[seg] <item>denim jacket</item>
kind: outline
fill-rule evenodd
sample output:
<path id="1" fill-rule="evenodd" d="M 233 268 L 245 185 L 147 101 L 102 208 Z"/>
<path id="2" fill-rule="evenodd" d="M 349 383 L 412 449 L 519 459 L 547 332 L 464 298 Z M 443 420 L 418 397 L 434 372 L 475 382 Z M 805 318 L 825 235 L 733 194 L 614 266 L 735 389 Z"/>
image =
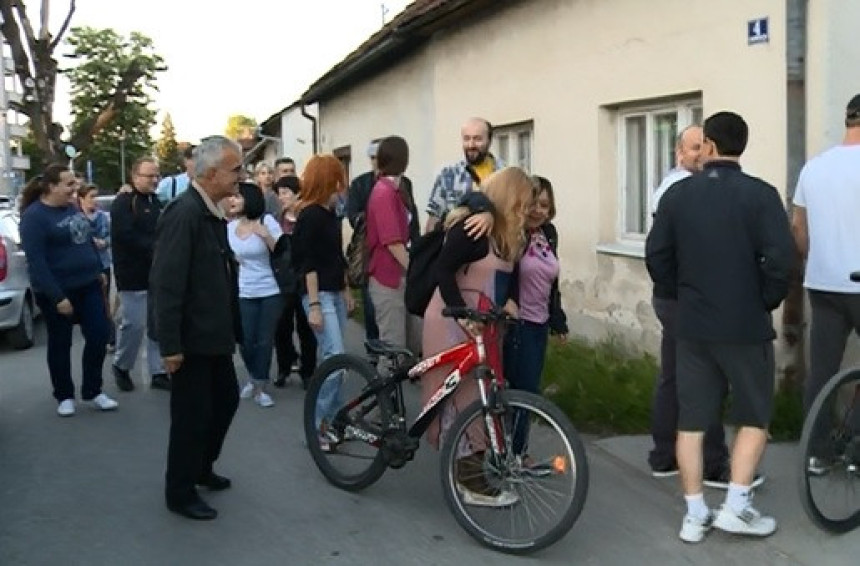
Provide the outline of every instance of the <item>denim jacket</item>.
<path id="1" fill-rule="evenodd" d="M 434 183 L 426 211 L 428 214 L 437 218 L 441 218 L 457 206 L 463 196 L 472 190 L 473 180 L 467 168 L 468 164 L 467 160 L 462 160 L 453 165 L 444 167 L 438 175 Z M 506 165 L 500 160 L 491 154 L 488 156 L 495 162 L 494 171 L 501 169 Z"/>
<path id="2" fill-rule="evenodd" d="M 103 269 L 109 269 L 112 264 L 111 253 L 110 216 L 102 210 L 97 210 L 93 217 L 86 216 L 91 227 L 93 237 L 104 240 L 108 246 L 103 249 L 98 249 L 98 253 L 102 264 Z"/>

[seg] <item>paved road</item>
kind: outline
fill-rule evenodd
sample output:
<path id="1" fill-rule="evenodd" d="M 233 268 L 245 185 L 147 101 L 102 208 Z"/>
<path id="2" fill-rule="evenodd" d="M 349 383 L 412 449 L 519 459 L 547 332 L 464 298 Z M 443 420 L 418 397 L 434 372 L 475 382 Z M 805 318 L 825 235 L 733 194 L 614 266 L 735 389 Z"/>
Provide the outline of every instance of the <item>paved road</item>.
<path id="1" fill-rule="evenodd" d="M 860 532 L 839 538 L 826 536 L 809 525 L 798 505 L 793 474 L 794 446 L 773 446 L 763 467 L 770 480 L 756 501 L 782 520 L 778 533 L 766 541 L 742 541 L 714 532 L 702 545 L 685 546 L 676 539 L 683 506 L 674 480 L 651 480 L 643 463 L 649 440 L 641 436 L 590 441 L 588 445 L 592 482 L 586 509 L 570 534 L 553 547 L 533 557 L 512 557 L 481 548 L 459 529 L 442 501 L 436 454 L 425 446 L 411 466 L 389 473 L 362 494 L 349 494 L 330 487 L 319 475 L 303 447 L 300 427 L 301 389 L 296 386 L 275 392 L 276 407 L 265 410 L 243 400 L 226 445 L 218 471 L 233 478 L 234 489 L 208 497 L 221 514 L 215 522 L 197 523 L 170 514 L 163 506 L 162 483 L 168 424 L 167 393 L 140 387 L 134 393 L 119 393 L 109 380 L 105 389 L 120 401 L 119 412 L 103 415 L 82 406 L 72 419 L 57 418 L 44 365 L 44 333 L 35 348 L 19 353 L 0 345 L 0 566 L 63 564 L 70 565 L 366 565 L 435 565 L 582 564 L 596 565 L 673 564 L 858 565 Z M 717 504 L 720 492 L 710 492 L 710 501 Z M 356 346 L 357 330 L 353 329 L 350 342 Z"/>

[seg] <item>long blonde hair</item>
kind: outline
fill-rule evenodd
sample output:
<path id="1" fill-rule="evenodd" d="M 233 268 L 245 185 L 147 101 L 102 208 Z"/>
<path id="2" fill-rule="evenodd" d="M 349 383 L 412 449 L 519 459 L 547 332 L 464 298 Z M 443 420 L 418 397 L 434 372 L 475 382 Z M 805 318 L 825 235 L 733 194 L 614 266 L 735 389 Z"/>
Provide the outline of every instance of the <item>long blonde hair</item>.
<path id="1" fill-rule="evenodd" d="M 524 233 L 526 214 L 529 206 L 535 195 L 535 186 L 531 178 L 519 167 L 507 167 L 494 173 L 479 187 L 495 206 L 494 223 L 490 236 L 500 257 L 507 261 L 514 262 L 518 260 L 524 246 Z M 470 210 L 466 207 L 457 207 L 446 218 L 445 225 L 446 229 L 468 216 Z"/>

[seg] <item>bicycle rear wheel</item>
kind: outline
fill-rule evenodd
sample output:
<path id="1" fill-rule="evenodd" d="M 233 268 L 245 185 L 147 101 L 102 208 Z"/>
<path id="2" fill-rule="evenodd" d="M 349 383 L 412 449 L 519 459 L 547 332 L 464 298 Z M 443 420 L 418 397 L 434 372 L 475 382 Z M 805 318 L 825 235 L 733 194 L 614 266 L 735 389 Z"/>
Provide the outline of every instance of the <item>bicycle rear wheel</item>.
<path id="1" fill-rule="evenodd" d="M 821 528 L 832 533 L 846 533 L 860 526 L 860 369 L 851 369 L 836 375 L 828 381 L 819 393 L 806 418 L 800 443 L 801 465 L 799 488 L 804 509 L 812 521 Z"/>
<path id="2" fill-rule="evenodd" d="M 524 554 L 538 550 L 556 542 L 570 530 L 583 509 L 588 486 L 588 468 L 585 450 L 577 432 L 561 410 L 543 397 L 522 391 L 509 390 L 500 393 L 501 412 L 490 415 L 506 449 L 503 457 L 492 452 L 483 406 L 480 401 L 472 404 L 460 414 L 446 434 L 441 452 L 441 471 L 443 491 L 447 503 L 459 524 L 473 537 L 486 546 L 512 554 Z"/>
<path id="3" fill-rule="evenodd" d="M 337 487 L 351 491 L 358 491 L 372 484 L 382 476 L 387 466 L 384 455 L 381 449 L 385 417 L 376 394 L 367 395 L 369 385 L 376 376 L 375 370 L 363 359 L 349 354 L 331 356 L 318 367 L 310 382 L 305 396 L 304 415 L 304 425 L 306 442 L 313 460 L 326 479 Z"/>

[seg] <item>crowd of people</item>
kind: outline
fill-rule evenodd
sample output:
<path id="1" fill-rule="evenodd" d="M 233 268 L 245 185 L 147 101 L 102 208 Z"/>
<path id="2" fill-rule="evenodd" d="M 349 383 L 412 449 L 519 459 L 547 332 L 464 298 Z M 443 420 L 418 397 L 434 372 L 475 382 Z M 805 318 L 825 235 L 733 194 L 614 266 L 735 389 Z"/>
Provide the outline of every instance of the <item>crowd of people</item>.
<path id="1" fill-rule="evenodd" d="M 461 128 L 463 159 L 440 170 L 429 195 L 424 232 L 445 231 L 444 244 L 433 270 L 438 285 L 421 317 L 408 312 L 405 301 L 410 249 L 421 235 L 418 208 L 409 177 L 409 142 L 398 135 L 376 139 L 369 143 L 370 170 L 349 182 L 342 162 L 332 154 L 313 155 L 299 175 L 292 158 L 257 164 L 247 182 L 239 144 L 213 135 L 185 154 L 185 173 L 160 180 L 157 160 L 143 156 L 132 165 L 132 185 L 116 196 L 109 219 L 94 206 L 95 187 L 83 186 L 65 166 L 51 165 L 23 192 L 21 230 L 34 290 L 48 327 L 48 368 L 60 416 L 76 412 L 70 358 L 73 324 L 80 324 L 85 341 L 81 398 L 104 412 L 118 407 L 102 390 L 102 364 L 112 338 L 113 315 L 108 294 L 112 274 L 120 297 L 112 371 L 121 392 L 136 388 L 131 374 L 144 339 L 151 388 L 169 390 L 171 419 L 165 490 L 167 508 L 189 518 L 205 520 L 218 516 L 197 491 L 229 489 L 231 481 L 213 468 L 242 397 L 265 409 L 274 405 L 271 387 L 284 387 L 294 371 L 306 386 L 319 362 L 344 351 L 348 316 L 354 307 L 343 240 L 343 219 L 365 231 L 366 279 L 360 287 L 366 337 L 430 356 L 463 341 L 470 332 L 494 332 L 442 316 L 443 306 L 502 307 L 515 321 L 489 354 L 512 387 L 538 393 L 549 335 L 565 340 L 569 331 L 561 300 L 555 192 L 551 180 L 505 164 L 490 152 L 493 130 L 487 119 L 471 118 Z M 654 283 L 653 306 L 663 328 L 660 372 L 655 389 L 650 465 L 656 477 L 680 474 L 687 508 L 679 538 L 698 543 L 713 526 L 732 533 L 767 536 L 776 530 L 776 521 L 752 507 L 753 489 L 765 480 L 757 472 L 773 410 L 774 368 L 772 311 L 784 300 L 796 248 L 809 257 L 807 279 L 813 310 L 811 375 L 806 405 L 837 366 L 849 331 L 860 329 L 860 312 L 846 275 L 860 260 L 846 233 L 859 203 L 860 95 L 848 103 L 846 143 L 811 161 L 800 176 L 792 231 L 776 188 L 742 172 L 739 162 L 750 133 L 739 114 L 720 112 L 678 134 L 675 167 L 656 191 L 653 226 L 646 241 L 646 264 Z M 512 497 L 473 474 L 457 474 L 466 504 L 492 507 L 513 505 Z M 428 430 L 429 442 L 436 447 L 459 411 L 478 397 L 476 381 L 464 381 Z M 327 442 L 326 421 L 339 401 L 339 379 L 328 378 L 319 395 L 315 416 L 322 446 Z M 473 470 L 482 456 L 481 433 L 459 447 L 458 470 Z M 732 422 L 739 427 L 732 451 L 725 444 L 720 408 L 729 390 L 732 394 Z M 287 245 L 296 285 L 284 283 L 273 259 Z M 715 512 L 704 502 L 703 483 L 727 489 L 725 503 Z M 449 368 L 431 370 L 421 381 L 424 401 L 438 389 Z M 237 344 L 248 380 L 240 387 L 232 360 Z M 271 375 L 273 353 L 278 369 Z"/>

